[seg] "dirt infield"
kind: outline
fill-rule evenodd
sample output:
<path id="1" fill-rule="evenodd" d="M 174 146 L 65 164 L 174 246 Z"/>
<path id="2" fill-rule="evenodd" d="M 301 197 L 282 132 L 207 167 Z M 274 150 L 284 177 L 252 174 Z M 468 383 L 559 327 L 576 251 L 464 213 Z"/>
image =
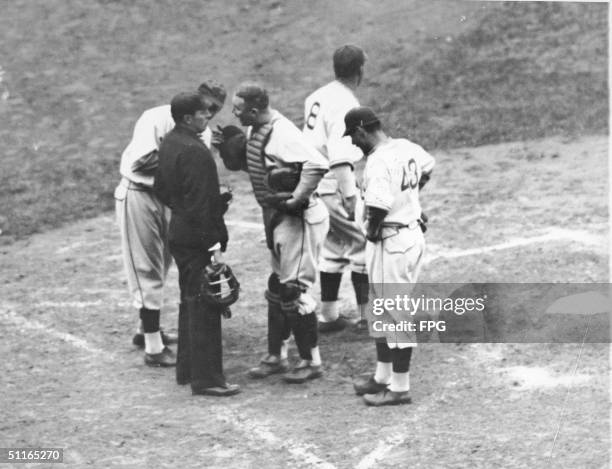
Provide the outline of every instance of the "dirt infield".
<path id="1" fill-rule="evenodd" d="M 241 175 L 230 177 L 237 198 L 229 212 L 230 243 L 227 258 L 243 284 L 242 298 L 234 309 L 234 317 L 224 323 L 225 368 L 229 379 L 243 386 L 244 392 L 233 398 L 192 397 L 188 388 L 176 386 L 172 370 L 145 368 L 141 353 L 129 344 L 136 317 L 129 304 L 113 215 L 107 214 L 0 248 L 0 329 L 3 339 L 0 350 L 6 359 L 2 366 L 3 400 L 0 433 L 1 446 L 64 447 L 68 467 L 133 468 L 196 468 L 301 467 L 334 468 L 408 467 L 420 468 L 563 467 L 604 468 L 609 463 L 609 345 L 496 344 L 492 345 L 431 344 L 418 347 L 411 369 L 413 404 L 396 408 L 374 409 L 365 407 L 352 391 L 352 377 L 372 370 L 375 350 L 367 336 L 349 331 L 320 339 L 326 374 L 321 380 L 304 385 L 286 385 L 277 378 L 264 381 L 247 380 L 245 372 L 265 351 L 264 285 L 268 270 L 265 244 L 256 206 Z M 554 140 L 455 150 L 437 154 L 438 166 L 422 197 L 430 216 L 429 255 L 421 280 L 425 282 L 559 282 L 608 282 L 607 207 L 607 137 L 593 137 L 574 142 Z M 172 270 L 162 322 L 175 331 L 177 287 Z M 343 307 L 351 307 L 350 281 L 343 284 Z"/>

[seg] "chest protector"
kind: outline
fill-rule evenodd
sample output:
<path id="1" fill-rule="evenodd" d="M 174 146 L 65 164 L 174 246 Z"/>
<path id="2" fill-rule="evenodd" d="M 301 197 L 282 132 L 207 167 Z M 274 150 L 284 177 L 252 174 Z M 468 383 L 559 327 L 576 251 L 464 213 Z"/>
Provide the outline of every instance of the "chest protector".
<path id="1" fill-rule="evenodd" d="M 270 137 L 273 127 L 274 120 L 252 131 L 246 147 L 246 156 L 248 172 L 256 200 L 263 207 L 267 207 L 266 197 L 276 192 L 268 186 L 266 182 L 267 168 L 266 169 L 264 149 Z"/>

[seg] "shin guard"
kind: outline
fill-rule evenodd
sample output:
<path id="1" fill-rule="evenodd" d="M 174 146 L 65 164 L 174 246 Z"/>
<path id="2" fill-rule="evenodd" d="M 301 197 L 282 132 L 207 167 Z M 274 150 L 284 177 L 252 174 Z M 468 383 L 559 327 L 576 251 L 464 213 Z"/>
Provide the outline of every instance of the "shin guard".
<path id="1" fill-rule="evenodd" d="M 351 272 L 351 279 L 356 299 L 356 303 L 359 305 L 367 304 L 368 300 L 369 282 L 368 275 L 356 272 Z"/>
<path id="2" fill-rule="evenodd" d="M 294 329 L 294 336 L 300 357 L 304 360 L 312 360 L 312 348 L 317 347 L 318 337 L 317 317 L 315 313 L 311 313 L 304 315 L 297 315 L 295 328 Z"/>
<path id="3" fill-rule="evenodd" d="M 280 284 L 277 274 L 271 274 L 268 280 L 268 288 L 265 294 L 268 304 L 268 354 L 280 357 L 283 341 L 289 338 L 291 331 L 289 323 L 281 307 Z"/>

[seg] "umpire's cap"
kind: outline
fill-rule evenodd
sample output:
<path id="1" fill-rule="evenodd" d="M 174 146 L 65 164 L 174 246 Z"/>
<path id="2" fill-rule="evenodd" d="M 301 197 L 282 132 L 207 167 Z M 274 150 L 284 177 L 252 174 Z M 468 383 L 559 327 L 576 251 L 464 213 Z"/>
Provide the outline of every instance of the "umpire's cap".
<path id="1" fill-rule="evenodd" d="M 343 135 L 346 136 L 350 136 L 358 127 L 362 127 L 377 123 L 380 123 L 380 121 L 372 109 L 368 107 L 357 107 L 352 109 L 345 115 L 344 120 L 346 129 Z"/>

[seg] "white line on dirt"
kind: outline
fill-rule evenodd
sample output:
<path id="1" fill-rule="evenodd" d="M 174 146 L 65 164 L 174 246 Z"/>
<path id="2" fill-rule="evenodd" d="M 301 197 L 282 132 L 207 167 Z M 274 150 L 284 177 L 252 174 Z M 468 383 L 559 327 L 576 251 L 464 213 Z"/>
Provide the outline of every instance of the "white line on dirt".
<path id="1" fill-rule="evenodd" d="M 25 330 L 39 333 L 49 335 L 54 338 L 61 340 L 77 348 L 98 356 L 104 357 L 112 361 L 116 361 L 109 352 L 95 347 L 91 345 L 86 341 L 69 333 L 61 332 L 32 319 L 29 319 L 11 310 L 0 309 L 0 318 L 4 324 L 11 324 L 21 330 Z"/>
<path id="2" fill-rule="evenodd" d="M 104 240 L 100 238 L 92 241 L 77 241 L 59 248 L 54 252 L 57 254 L 63 254 L 83 247 L 90 248 L 91 246 L 98 245 L 104 243 Z"/>
<path id="3" fill-rule="evenodd" d="M 315 445 L 299 443 L 285 437 L 281 439 L 271 432 L 267 425 L 263 422 L 259 420 L 255 421 L 249 419 L 227 407 L 217 407 L 215 411 L 214 415 L 226 423 L 238 423 L 237 427 L 247 435 L 253 435 L 271 445 L 285 449 L 295 458 L 297 463 L 304 463 L 308 467 L 316 467 L 322 469 L 335 469 L 336 466 L 320 458 L 311 452 L 311 448 L 317 447 Z"/>
<path id="4" fill-rule="evenodd" d="M 588 232 L 579 230 L 573 230 L 555 227 L 549 227 L 543 235 L 527 237 L 512 238 L 505 242 L 493 245 L 461 250 L 454 250 L 441 248 L 432 245 L 429 250 L 433 252 L 425 259 L 425 263 L 429 263 L 439 259 L 451 259 L 476 255 L 540 243 L 555 241 L 568 240 L 577 242 L 587 245 L 606 247 L 606 239 L 601 236 L 594 235 Z M 227 225 L 250 229 L 255 229 L 264 230 L 263 224 L 259 223 L 236 221 L 226 221 Z"/>
<path id="5" fill-rule="evenodd" d="M 393 429 L 393 433 L 379 441 L 375 449 L 363 457 L 355 467 L 357 469 L 369 469 L 373 467 L 378 467 L 391 451 L 404 443 L 411 436 L 410 427 L 410 423 L 422 421 L 434 404 L 444 399 L 445 394 L 452 386 L 453 382 L 446 382 L 439 390 L 439 394 L 430 397 L 428 402 L 419 402 L 414 411 L 407 421 L 405 427 L 397 427 Z"/>
<path id="6" fill-rule="evenodd" d="M 237 221 L 227 220 L 225 225 L 234 226 L 235 226 L 243 228 L 253 229 L 264 230 L 264 228 L 263 224 L 255 222 L 251 222 Z"/>
<path id="7" fill-rule="evenodd" d="M 475 248 L 460 250 L 446 250 L 442 249 L 436 252 L 434 247 L 434 252 L 426 258 L 425 262 L 428 263 L 441 258 L 446 259 L 452 259 L 508 249 L 540 243 L 555 241 L 568 240 L 578 242 L 582 244 L 600 246 L 605 247 L 605 240 L 586 232 L 557 228 L 548 228 L 547 233 L 538 236 L 519 238 L 513 238 L 503 243 Z"/>
<path id="8" fill-rule="evenodd" d="M 61 302 L 45 301 L 36 303 L 33 305 L 37 307 L 52 308 L 73 308 L 80 309 L 89 307 L 94 306 L 98 306 L 102 304 L 102 300 L 96 300 L 94 301 L 77 301 Z"/>
<path id="9" fill-rule="evenodd" d="M 250 404 L 252 400 L 231 405 L 215 406 L 212 415 L 224 422 L 235 426 L 247 436 L 254 436 L 259 440 L 276 448 L 281 447 L 291 454 L 299 464 L 305 464 L 309 467 L 316 467 L 322 469 L 335 469 L 334 465 L 318 457 L 309 450 L 315 445 L 307 445 L 293 441 L 287 438 L 281 438 L 277 436 L 263 423 L 246 418 L 239 409 L 244 406 Z M 11 309 L 0 308 L 0 321 L 4 324 L 11 324 L 19 329 L 44 334 L 63 341 L 79 349 L 114 362 L 120 360 L 111 351 L 99 349 L 91 345 L 85 340 L 68 333 L 62 332 L 45 325 L 35 320 L 27 318 Z M 84 303 L 93 303 L 98 304 L 98 302 L 80 302 Z"/>
<path id="10" fill-rule="evenodd" d="M 396 435 L 379 442 L 376 448 L 359 461 L 355 469 L 368 469 L 375 466 L 378 462 L 382 461 L 391 450 L 402 443 L 405 439 L 405 437 L 401 435 Z"/>

